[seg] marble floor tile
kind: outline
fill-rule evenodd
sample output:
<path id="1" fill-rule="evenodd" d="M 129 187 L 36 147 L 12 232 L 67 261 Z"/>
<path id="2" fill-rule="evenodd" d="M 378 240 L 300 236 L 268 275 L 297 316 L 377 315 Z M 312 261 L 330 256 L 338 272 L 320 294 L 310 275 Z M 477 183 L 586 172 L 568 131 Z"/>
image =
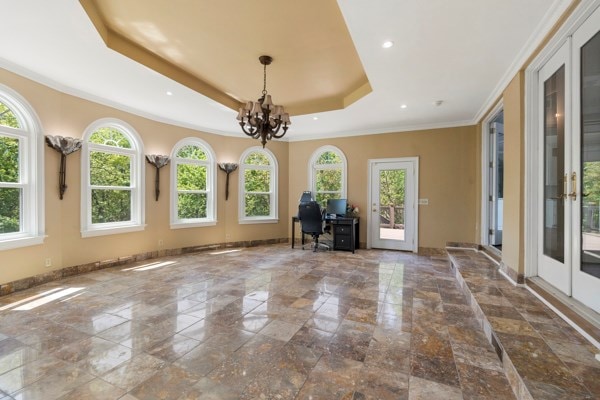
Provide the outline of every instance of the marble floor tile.
<path id="1" fill-rule="evenodd" d="M 458 388 L 449 386 L 436 382 L 420 378 L 412 375 L 409 380 L 409 393 L 408 400 L 428 400 L 433 399 L 456 400 L 463 400 L 462 391 Z"/>
<path id="2" fill-rule="evenodd" d="M 343 252 L 311 253 L 282 244 L 241 249 L 227 254 L 196 253 L 140 262 L 77 276 L 0 298 L 0 327 L 0 398 L 9 396 L 24 399 L 242 399 L 444 399 L 505 398 L 513 396 L 502 366 L 445 258 L 399 252 L 361 249 L 354 254 Z M 554 317 L 527 296 L 510 293 L 511 287 L 503 285 L 497 271 L 478 276 L 474 262 L 466 273 L 474 294 L 482 300 L 481 309 L 490 313 L 502 335 L 517 336 L 513 348 L 535 354 L 525 343 L 525 338 L 564 363 L 559 369 L 551 358 L 552 371 L 533 367 L 523 373 L 534 392 L 542 394 L 598 395 L 597 366 L 586 358 L 590 349 L 569 330 L 553 322 Z M 86 287 L 82 295 L 63 301 L 52 301 L 28 311 L 15 311 L 15 304 L 56 288 Z M 159 261 L 174 261 L 170 267 L 141 271 L 134 268 Z M 533 361 L 532 356 L 511 359 L 518 367 Z"/>
<path id="3" fill-rule="evenodd" d="M 78 387 L 60 398 L 59 400 L 94 400 L 113 399 L 117 399 L 126 394 L 125 390 L 116 387 L 106 382 L 99 378 L 93 380 Z"/>
<path id="4" fill-rule="evenodd" d="M 101 378 L 105 381 L 119 388 L 129 391 L 156 373 L 158 373 L 165 366 L 165 362 L 157 358 L 144 354 L 139 354 L 115 369 L 103 375 Z"/>

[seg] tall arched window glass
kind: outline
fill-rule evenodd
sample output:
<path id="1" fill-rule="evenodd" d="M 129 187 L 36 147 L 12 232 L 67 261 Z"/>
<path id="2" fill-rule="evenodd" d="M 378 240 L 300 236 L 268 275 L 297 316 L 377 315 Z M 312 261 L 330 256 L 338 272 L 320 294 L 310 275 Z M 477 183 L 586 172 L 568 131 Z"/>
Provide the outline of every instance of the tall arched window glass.
<path id="1" fill-rule="evenodd" d="M 346 198 L 347 187 L 346 183 L 347 169 L 347 162 L 344 153 L 337 147 L 328 145 L 321 147 L 314 152 L 310 160 L 309 167 L 309 184 L 316 201 L 323 207 L 325 207 L 328 199 L 335 199 Z"/>
<path id="2" fill-rule="evenodd" d="M 43 163 L 43 138 L 41 127 L 33 109 L 19 94 L 0 84 L 0 250 L 39 244 L 43 242 L 44 234 Z"/>
<path id="3" fill-rule="evenodd" d="M 197 138 L 186 138 L 177 143 L 172 151 L 171 174 L 171 228 L 178 228 L 216 225 L 216 203 L 215 198 L 216 188 L 215 169 L 216 163 L 213 149 L 204 141 Z"/>
<path id="4" fill-rule="evenodd" d="M 239 191 L 240 195 L 239 220 L 240 223 L 264 223 L 277 222 L 278 218 L 278 166 L 277 161 L 273 153 L 267 149 L 257 146 L 248 149 L 243 153 L 240 159 L 240 184 Z"/>
<path id="5" fill-rule="evenodd" d="M 86 130 L 83 138 L 82 155 L 82 212 L 81 216 L 82 236 L 85 237 L 144 230 L 144 165 L 142 141 L 133 128 L 124 122 L 114 119 L 102 119 L 91 124 Z"/>

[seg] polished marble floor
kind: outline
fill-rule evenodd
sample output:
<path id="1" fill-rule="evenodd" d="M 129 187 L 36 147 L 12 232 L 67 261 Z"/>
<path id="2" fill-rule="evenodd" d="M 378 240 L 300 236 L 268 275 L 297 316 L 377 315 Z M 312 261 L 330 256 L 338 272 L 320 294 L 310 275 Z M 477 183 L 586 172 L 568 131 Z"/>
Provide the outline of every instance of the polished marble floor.
<path id="1" fill-rule="evenodd" d="M 461 292 L 445 257 L 429 257 L 399 252 L 362 250 L 354 254 L 343 252 L 313 252 L 281 244 L 162 258 L 72 277 L 0 298 L 0 399 L 458 399 L 514 399 L 500 362 Z"/>
<path id="2" fill-rule="evenodd" d="M 458 271 L 458 278 L 475 311 L 489 335 L 493 333 L 495 341 L 502 352 L 506 371 L 513 381 L 513 385 L 520 398 L 535 399 L 600 399 L 600 360 L 595 357 L 600 351 L 577 331 L 539 300 L 526 287 L 513 285 L 498 272 L 498 267 L 482 253 L 469 250 L 449 249 L 448 252 Z"/>

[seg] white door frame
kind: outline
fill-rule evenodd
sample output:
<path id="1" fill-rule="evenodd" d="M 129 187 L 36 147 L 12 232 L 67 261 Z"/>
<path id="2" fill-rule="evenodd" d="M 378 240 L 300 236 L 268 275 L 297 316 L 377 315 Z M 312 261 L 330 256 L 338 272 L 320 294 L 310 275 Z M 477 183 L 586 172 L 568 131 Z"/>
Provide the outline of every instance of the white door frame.
<path id="1" fill-rule="evenodd" d="M 525 264 L 525 277 L 538 276 L 538 259 L 537 255 L 538 245 L 538 205 L 540 200 L 538 170 L 540 161 L 538 151 L 540 143 L 539 110 L 539 71 L 567 40 L 600 5 L 600 0 L 582 0 L 580 5 L 576 8 L 543 49 L 528 66 L 525 72 L 525 130 L 524 134 L 525 158 L 525 184 L 524 203 L 526 208 L 524 224 L 525 236 L 524 256 Z"/>
<path id="2" fill-rule="evenodd" d="M 489 245 L 489 219 L 488 206 L 489 202 L 488 198 L 489 180 L 489 171 L 490 153 L 489 149 L 490 143 L 490 137 L 489 126 L 490 122 L 496 118 L 501 110 L 504 109 L 503 100 L 500 100 L 489 113 L 487 117 L 482 122 L 482 146 L 481 150 L 482 158 L 481 169 L 482 179 L 481 202 L 481 244 L 485 245 Z"/>
<path id="3" fill-rule="evenodd" d="M 372 171 L 373 167 L 376 163 L 397 162 L 409 162 L 413 163 L 414 171 L 414 189 L 413 193 L 415 206 L 414 209 L 414 242 L 413 253 L 417 253 L 419 248 L 418 243 L 418 226 L 419 228 L 418 218 L 419 202 L 418 204 L 419 192 L 419 156 L 413 157 L 390 158 L 378 159 L 368 159 L 368 169 L 367 173 L 368 177 L 368 192 L 367 215 L 367 248 L 371 250 L 371 230 L 373 221 L 372 220 L 372 214 L 371 210 L 372 200 Z"/>

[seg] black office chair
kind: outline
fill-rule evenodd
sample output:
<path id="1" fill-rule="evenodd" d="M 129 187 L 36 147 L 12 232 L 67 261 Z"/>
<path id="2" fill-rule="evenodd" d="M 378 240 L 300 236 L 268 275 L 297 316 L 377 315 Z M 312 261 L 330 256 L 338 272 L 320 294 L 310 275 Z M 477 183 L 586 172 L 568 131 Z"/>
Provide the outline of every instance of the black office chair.
<path id="1" fill-rule="evenodd" d="M 329 246 L 319 242 L 319 236 L 324 234 L 325 221 L 319 204 L 315 201 L 301 203 L 299 206 L 298 217 L 300 221 L 302 233 L 311 235 L 314 241 L 314 251 L 316 251 L 319 245 L 329 249 Z"/>

